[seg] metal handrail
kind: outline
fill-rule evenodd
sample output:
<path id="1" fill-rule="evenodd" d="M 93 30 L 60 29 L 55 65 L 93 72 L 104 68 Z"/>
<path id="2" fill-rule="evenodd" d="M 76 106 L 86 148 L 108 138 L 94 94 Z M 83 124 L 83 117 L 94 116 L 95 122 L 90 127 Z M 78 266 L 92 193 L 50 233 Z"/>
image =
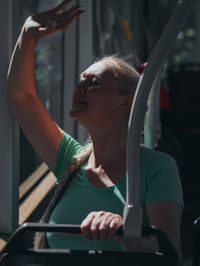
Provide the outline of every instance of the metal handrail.
<path id="1" fill-rule="evenodd" d="M 52 232 L 56 233 L 75 234 L 82 234 L 81 230 L 80 225 L 74 224 L 60 224 L 38 223 L 24 223 L 24 224 L 18 227 L 11 236 L 7 244 L 2 253 L 3 254 L 7 253 L 11 251 L 27 250 L 28 249 L 24 247 L 24 241 L 25 237 L 28 232 Z M 173 258 L 177 260 L 178 258 L 176 252 L 176 251 L 167 236 L 160 229 L 155 227 L 156 226 L 144 226 L 142 231 L 145 238 L 146 237 L 154 236 L 158 239 L 159 252 L 163 254 L 167 254 L 168 255 L 173 256 Z M 116 233 L 118 235 L 122 235 L 123 233 L 123 229 L 121 226 Z M 1 258 L 1 253 L 0 256 Z"/>
<path id="2" fill-rule="evenodd" d="M 142 129 L 145 115 L 147 108 L 147 100 L 156 76 L 162 69 L 165 60 L 170 50 L 173 46 L 180 30 L 192 10 L 196 0 L 184 0 L 179 2 L 177 7 L 170 19 L 154 49 L 148 61 L 148 63 L 143 73 L 140 78 L 136 91 L 131 110 L 128 127 L 127 152 L 127 168 L 126 177 L 127 181 L 126 188 L 126 203 L 123 216 L 124 222 L 124 236 L 127 238 L 141 238 L 142 232 L 142 208 L 140 202 L 140 181 L 139 170 L 140 162 L 139 158 L 140 154 L 140 136 Z"/>
<path id="3" fill-rule="evenodd" d="M 148 99 L 147 106 L 148 104 L 148 109 L 145 116 L 144 127 L 144 146 L 147 148 L 153 149 L 158 145 L 158 141 L 160 138 L 160 122 L 159 118 L 160 104 L 160 92 L 161 76 L 161 72 L 158 72 L 156 76 L 152 85 Z"/>

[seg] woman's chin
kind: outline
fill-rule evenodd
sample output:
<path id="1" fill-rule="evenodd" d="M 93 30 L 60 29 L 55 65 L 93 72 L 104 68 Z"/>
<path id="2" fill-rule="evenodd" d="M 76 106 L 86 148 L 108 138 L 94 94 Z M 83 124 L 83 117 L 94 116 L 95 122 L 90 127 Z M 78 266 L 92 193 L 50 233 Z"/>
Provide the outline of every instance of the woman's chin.
<path id="1" fill-rule="evenodd" d="M 70 111 L 69 113 L 70 117 L 77 119 L 82 116 L 84 112 L 82 111 L 84 110 L 80 110 L 80 108 L 73 107 Z"/>

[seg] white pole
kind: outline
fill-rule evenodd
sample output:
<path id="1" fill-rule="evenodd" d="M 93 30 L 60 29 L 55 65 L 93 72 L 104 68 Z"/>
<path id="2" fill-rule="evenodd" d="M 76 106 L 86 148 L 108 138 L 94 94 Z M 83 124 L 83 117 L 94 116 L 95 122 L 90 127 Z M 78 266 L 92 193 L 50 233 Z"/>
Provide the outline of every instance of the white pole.
<path id="1" fill-rule="evenodd" d="M 174 45 L 177 35 L 193 8 L 196 0 L 182 0 L 174 12 L 153 51 L 148 61 L 147 67 L 145 68 L 144 72 L 141 76 L 134 99 L 130 115 L 128 131 L 127 150 L 127 171 L 126 175 L 127 179 L 127 187 L 126 204 L 124 210 L 124 234 L 125 238 L 141 238 L 142 232 L 142 209 L 140 201 L 140 175 L 139 171 L 140 163 L 139 159 L 140 147 L 140 136 L 143 126 L 144 118 L 147 108 L 147 100 L 156 76 L 161 69 L 166 58 L 170 50 Z"/>

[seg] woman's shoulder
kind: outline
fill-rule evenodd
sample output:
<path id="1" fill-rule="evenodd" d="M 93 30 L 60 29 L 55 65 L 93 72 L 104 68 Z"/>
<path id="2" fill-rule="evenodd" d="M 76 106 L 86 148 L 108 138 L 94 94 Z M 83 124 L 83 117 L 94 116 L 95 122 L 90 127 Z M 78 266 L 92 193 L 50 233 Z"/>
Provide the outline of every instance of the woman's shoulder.
<path id="1" fill-rule="evenodd" d="M 74 157 L 83 147 L 78 141 L 68 134 L 66 133 L 64 133 L 64 134 L 60 142 L 60 143 L 57 154 L 56 161 L 56 166 L 54 174 L 58 179 L 67 168 L 68 168 Z"/>
<path id="2" fill-rule="evenodd" d="M 142 160 L 148 160 L 152 162 L 156 160 L 157 161 L 174 161 L 174 158 L 170 155 L 164 152 L 157 150 L 150 149 L 145 147 L 142 147 L 140 151 L 140 155 Z"/>
<path id="3" fill-rule="evenodd" d="M 153 174 L 151 175 L 155 175 L 155 173 L 167 173 L 171 175 L 179 175 L 177 165 L 175 159 L 170 155 L 164 152 L 156 150 L 154 150 L 146 148 L 142 148 L 141 150 L 140 157 L 140 164 L 142 172 L 147 172 Z"/>
<path id="4" fill-rule="evenodd" d="M 146 193 L 145 203 L 156 201 L 171 201 L 180 203 L 183 207 L 183 199 L 181 182 L 179 172 L 176 163 L 175 159 L 170 155 L 166 153 L 157 150 L 153 150 L 145 148 L 141 148 L 141 161 L 140 168 L 142 175 L 142 182 L 144 189 Z"/>
<path id="5" fill-rule="evenodd" d="M 74 138 L 70 135 L 66 133 L 64 133 L 59 146 L 59 149 L 61 149 L 67 146 L 69 147 L 67 148 L 71 148 L 77 150 L 77 149 L 81 149 L 82 147 L 82 145 Z"/>

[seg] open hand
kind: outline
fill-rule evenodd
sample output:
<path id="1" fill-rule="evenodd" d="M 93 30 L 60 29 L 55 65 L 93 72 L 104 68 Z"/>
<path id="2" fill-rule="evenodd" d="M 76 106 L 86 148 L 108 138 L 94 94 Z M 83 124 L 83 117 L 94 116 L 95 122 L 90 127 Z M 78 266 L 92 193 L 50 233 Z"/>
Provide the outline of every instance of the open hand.
<path id="1" fill-rule="evenodd" d="M 87 239 L 91 240 L 110 239 L 114 237 L 116 233 L 120 226 L 122 226 L 123 222 L 122 218 L 120 215 L 109 212 L 101 211 L 97 212 L 93 212 L 89 213 L 87 217 L 85 218 L 81 224 L 81 229 L 82 233 Z"/>
<path id="2" fill-rule="evenodd" d="M 61 12 L 65 7 L 71 0 L 66 0 L 61 3 L 61 4 L 54 8 L 50 10 L 38 13 L 27 18 L 23 28 L 27 34 L 31 35 L 32 36 L 41 38 L 57 31 L 63 30 L 67 29 L 72 22 L 84 12 L 83 10 L 80 10 L 80 5 L 73 6 L 72 8 L 66 11 L 62 12 Z"/>

